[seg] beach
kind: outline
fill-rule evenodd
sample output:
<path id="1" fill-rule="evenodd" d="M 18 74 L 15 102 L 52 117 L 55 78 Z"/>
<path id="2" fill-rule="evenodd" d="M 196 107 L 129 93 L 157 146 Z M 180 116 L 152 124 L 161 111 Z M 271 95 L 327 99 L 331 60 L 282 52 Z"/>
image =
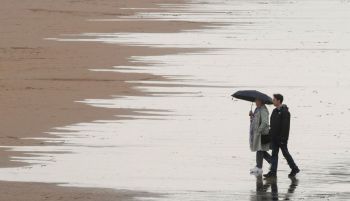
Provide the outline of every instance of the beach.
<path id="1" fill-rule="evenodd" d="M 132 88 L 137 85 L 124 82 L 134 80 L 163 80 L 162 77 L 149 74 L 137 73 L 109 73 L 88 71 L 91 68 L 107 68 L 116 65 L 129 65 L 128 57 L 134 55 L 154 55 L 180 51 L 169 48 L 160 50 L 149 48 L 90 43 L 61 43 L 44 39 L 51 37 L 57 37 L 63 34 L 78 34 L 84 32 L 98 32 L 157 31 L 172 32 L 195 27 L 200 27 L 202 23 L 158 23 L 136 22 L 132 23 L 116 22 L 97 23 L 86 20 L 92 18 L 115 17 L 132 14 L 138 10 L 120 9 L 124 7 L 143 8 L 157 8 L 156 4 L 163 1 L 107 1 L 6 1 L 1 1 L 0 15 L 1 23 L 0 63 L 1 75 L 1 125 L 0 142 L 2 146 L 15 145 L 22 145 L 41 146 L 49 143 L 38 140 L 24 139 L 34 137 L 48 137 L 53 136 L 47 133 L 52 128 L 80 122 L 87 122 L 100 119 L 119 119 L 118 115 L 138 113 L 130 109 L 108 109 L 92 107 L 85 104 L 74 102 L 88 98 L 107 98 L 113 95 L 121 95 L 146 94 Z M 70 200 L 69 196 L 76 196 L 83 200 L 97 197 L 101 200 L 110 200 L 111 195 L 120 194 L 109 191 L 99 191 L 86 197 L 83 192 L 90 192 L 92 189 L 81 189 L 73 190 L 56 186 L 31 183 L 11 183 L 1 182 L 1 189 L 6 189 L 7 194 L 1 194 L 1 200 L 26 200 L 33 195 L 33 200 L 57 200 L 60 193 L 64 200 Z M 9 160 L 10 157 L 23 156 L 21 152 L 11 152 L 2 148 L 0 154 L 0 167 L 7 167 L 22 166 L 27 164 Z M 123 198 L 132 198 L 132 193 L 122 193 Z M 168 1 L 176 4 L 182 1 Z M 36 193 L 29 193 L 34 189 Z"/>
<path id="2" fill-rule="evenodd" d="M 345 91 L 349 89 L 349 50 L 350 30 L 345 25 L 349 19 L 350 3 L 345 1 L 296 1 L 286 2 L 264 1 L 197 1 L 105 1 L 4 1 L 1 10 L 2 36 L 0 49 L 2 114 L 1 153 L 0 184 L 9 197 L 0 197 L 4 200 L 24 200 L 30 196 L 35 200 L 79 199 L 156 200 L 266 200 L 277 199 L 300 200 L 349 200 L 349 126 L 346 121 L 350 116 L 350 109 Z M 286 177 L 290 170 L 281 154 L 277 179 L 271 182 L 249 174 L 249 170 L 255 164 L 255 153 L 249 151 L 248 135 L 250 103 L 230 98 L 233 91 L 255 89 L 271 95 L 277 92 L 284 94 L 292 115 L 289 149 L 302 172 L 294 179 Z M 264 174 L 269 166 L 265 163 L 263 167 Z M 270 114 L 275 107 L 268 106 Z"/>

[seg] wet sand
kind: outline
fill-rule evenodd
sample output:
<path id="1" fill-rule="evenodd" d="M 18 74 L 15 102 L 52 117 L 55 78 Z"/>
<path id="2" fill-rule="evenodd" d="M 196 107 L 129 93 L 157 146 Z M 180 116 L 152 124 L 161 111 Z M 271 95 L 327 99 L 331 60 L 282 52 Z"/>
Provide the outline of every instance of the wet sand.
<path id="1" fill-rule="evenodd" d="M 104 189 L 84 188 L 62 187 L 58 186 L 55 184 L 37 183 L 15 182 L 0 182 L 0 194 L 1 192 L 0 200 L 5 201 L 26 201 L 30 200 L 41 201 L 55 200 L 66 201 L 85 201 L 89 200 L 110 201 L 128 201 L 135 200 L 135 198 L 144 198 L 157 197 L 161 196 L 145 192 L 139 192 L 126 190 Z"/>
<path id="2" fill-rule="evenodd" d="M 158 8 L 157 3 L 179 3 L 183 1 L 115 1 L 111 0 L 95 1 L 55 1 L 3 0 L 0 9 L 1 32 L 0 53 L 0 65 L 1 117 L 0 144 L 4 146 L 11 145 L 21 145 L 40 146 L 49 144 L 39 140 L 22 139 L 36 137 L 54 137 L 47 133 L 54 128 L 79 122 L 88 122 L 100 119 L 121 119 L 117 115 L 135 114 L 139 112 L 131 109 L 109 109 L 94 107 L 78 102 L 87 98 L 107 98 L 113 95 L 147 95 L 134 88 L 137 84 L 128 83 L 124 81 L 139 80 L 164 80 L 164 78 L 145 73 L 125 73 L 93 72 L 88 69 L 110 68 L 115 65 L 129 65 L 128 57 L 140 55 L 155 55 L 182 51 L 175 48 L 161 49 L 142 47 L 130 47 L 122 45 L 114 45 L 91 43 L 64 43 L 43 39 L 51 37 L 58 37 L 62 34 L 78 34 L 84 32 L 126 32 L 130 31 L 159 32 L 172 32 L 201 26 L 205 23 L 169 22 L 144 22 L 140 21 L 130 22 L 99 22 L 87 21 L 91 18 L 95 19 L 130 15 L 138 10 L 120 9 L 125 7 L 140 8 Z M 25 200 L 32 196 L 36 200 L 56 200 L 57 196 L 68 193 L 63 200 L 71 200 L 72 197 L 77 196 L 84 200 L 84 193 L 92 190 L 63 188 L 53 185 L 1 182 L 0 187 L 7 194 L 1 193 L 1 200 Z M 10 161 L 9 157 L 24 156 L 21 152 L 6 151 L 2 148 L 0 152 L 0 167 L 7 167 L 25 165 L 25 163 Z M 102 200 L 110 200 L 110 195 L 104 191 L 96 190 L 96 194 L 91 194 L 91 199 L 102 194 L 106 194 Z M 131 198 L 131 193 L 126 193 L 123 198 Z M 47 195 L 46 199 L 40 195 Z"/>

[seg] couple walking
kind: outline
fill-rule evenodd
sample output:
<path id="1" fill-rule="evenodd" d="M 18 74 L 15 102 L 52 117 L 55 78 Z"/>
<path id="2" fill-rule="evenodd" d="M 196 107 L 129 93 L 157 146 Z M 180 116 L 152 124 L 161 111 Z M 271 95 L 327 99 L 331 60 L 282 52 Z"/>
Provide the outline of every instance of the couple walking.
<path id="1" fill-rule="evenodd" d="M 269 123 L 269 112 L 265 104 L 261 99 L 255 98 L 256 108 L 254 112 L 250 111 L 249 115 L 250 117 L 250 134 L 249 138 L 250 146 L 251 151 L 256 152 L 256 167 L 252 168 L 250 173 L 258 174 L 262 174 L 263 158 L 271 165 L 269 173 L 263 175 L 267 178 L 272 177 L 276 177 L 277 173 L 278 162 L 278 158 L 279 150 L 281 149 L 283 155 L 287 161 L 289 166 L 291 169 L 289 176 L 293 177 L 300 172 L 299 168 L 298 168 L 288 150 L 288 143 L 290 124 L 290 113 L 287 106 L 283 102 L 283 96 L 280 94 L 274 94 L 272 102 L 275 107 L 271 115 L 270 120 L 270 126 Z M 270 148 L 272 151 L 272 156 L 267 152 Z"/>

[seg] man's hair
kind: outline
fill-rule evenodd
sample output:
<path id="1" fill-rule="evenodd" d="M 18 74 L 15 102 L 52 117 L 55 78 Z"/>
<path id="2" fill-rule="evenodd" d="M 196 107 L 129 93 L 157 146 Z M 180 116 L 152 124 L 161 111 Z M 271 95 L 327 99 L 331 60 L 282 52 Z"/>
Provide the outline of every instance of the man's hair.
<path id="1" fill-rule="evenodd" d="M 273 97 L 278 100 L 282 103 L 284 98 L 283 99 L 283 95 L 279 94 L 273 94 Z"/>

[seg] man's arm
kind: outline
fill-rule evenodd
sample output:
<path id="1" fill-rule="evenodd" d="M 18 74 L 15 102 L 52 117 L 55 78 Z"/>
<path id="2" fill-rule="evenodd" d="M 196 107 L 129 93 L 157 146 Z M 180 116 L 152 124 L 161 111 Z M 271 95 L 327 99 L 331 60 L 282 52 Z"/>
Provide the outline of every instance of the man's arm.
<path id="1" fill-rule="evenodd" d="M 290 112 L 288 111 L 286 111 L 282 113 L 281 126 L 281 143 L 287 143 L 289 137 L 290 123 Z"/>

